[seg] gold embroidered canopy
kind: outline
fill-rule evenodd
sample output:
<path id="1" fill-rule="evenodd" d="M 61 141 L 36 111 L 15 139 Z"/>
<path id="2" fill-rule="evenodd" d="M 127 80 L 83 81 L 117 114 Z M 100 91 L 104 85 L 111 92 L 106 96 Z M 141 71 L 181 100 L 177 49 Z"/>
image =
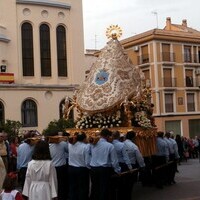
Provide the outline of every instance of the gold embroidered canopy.
<path id="1" fill-rule="evenodd" d="M 93 65 L 87 78 L 81 87 L 77 94 L 77 103 L 80 109 L 83 111 L 95 113 L 110 110 L 121 103 L 127 98 L 132 98 L 130 97 L 136 96 L 140 89 L 141 80 L 141 76 L 138 69 L 133 66 L 128 60 L 128 58 L 125 54 L 121 45 L 117 39 L 115 40 L 111 39 L 105 47 L 101 52 L 97 60 Z"/>

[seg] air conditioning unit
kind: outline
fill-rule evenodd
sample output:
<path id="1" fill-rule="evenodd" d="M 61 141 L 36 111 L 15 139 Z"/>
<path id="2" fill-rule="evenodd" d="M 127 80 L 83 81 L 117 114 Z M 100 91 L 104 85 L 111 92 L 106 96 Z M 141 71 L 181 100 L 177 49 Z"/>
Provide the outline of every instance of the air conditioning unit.
<path id="1" fill-rule="evenodd" d="M 139 51 L 139 46 L 134 46 L 133 49 L 135 52 Z"/>
<path id="2" fill-rule="evenodd" d="M 196 75 L 200 75 L 200 68 L 197 68 L 195 71 Z"/>
<path id="3" fill-rule="evenodd" d="M 0 68 L 0 72 L 6 72 L 6 65 L 1 65 Z"/>

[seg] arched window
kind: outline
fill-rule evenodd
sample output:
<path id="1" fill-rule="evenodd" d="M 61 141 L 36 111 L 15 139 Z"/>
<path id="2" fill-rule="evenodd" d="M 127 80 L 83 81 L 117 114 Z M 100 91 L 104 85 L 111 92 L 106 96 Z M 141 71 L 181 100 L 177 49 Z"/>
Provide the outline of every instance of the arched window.
<path id="1" fill-rule="evenodd" d="M 22 110 L 21 108 L 22 116 L 22 121 L 23 127 L 34 127 L 38 125 L 37 111 L 37 107 L 36 103 L 32 100 L 28 99 L 29 100 L 25 100 L 22 104 Z"/>
<path id="2" fill-rule="evenodd" d="M 66 40 L 66 31 L 64 26 L 60 25 L 57 28 L 56 32 L 57 40 L 57 58 L 58 72 L 58 76 L 62 76 L 66 77 L 67 75 L 67 57 Z"/>
<path id="3" fill-rule="evenodd" d="M 60 117 L 59 115 L 60 119 L 63 118 L 63 106 L 65 103 L 65 99 L 64 99 L 60 102 L 59 109 L 59 113 Z M 73 109 L 70 111 L 69 118 L 70 119 L 74 120 L 74 113 Z M 70 105 L 71 105 L 71 104 L 70 103 Z"/>
<path id="4" fill-rule="evenodd" d="M 33 31 L 32 26 L 31 24 L 26 22 L 26 23 L 23 24 L 21 28 L 22 46 L 22 60 L 23 72 L 23 76 L 34 76 L 34 64 L 33 47 Z"/>
<path id="5" fill-rule="evenodd" d="M 40 51 L 41 67 L 41 76 L 51 76 L 51 58 L 50 41 L 50 30 L 48 25 L 44 24 L 43 23 L 40 27 Z"/>
<path id="6" fill-rule="evenodd" d="M 0 124 L 4 122 L 5 121 L 5 117 L 4 113 L 5 111 L 4 110 L 4 106 L 2 102 L 0 102 Z"/>

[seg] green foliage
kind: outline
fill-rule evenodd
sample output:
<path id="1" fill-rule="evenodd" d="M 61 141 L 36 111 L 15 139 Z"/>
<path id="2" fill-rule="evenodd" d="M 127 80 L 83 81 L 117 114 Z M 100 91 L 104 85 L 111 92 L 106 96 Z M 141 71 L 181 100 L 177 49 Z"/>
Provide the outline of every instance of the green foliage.
<path id="1" fill-rule="evenodd" d="M 6 120 L 6 122 L 1 122 L 0 125 L 0 129 L 5 131 L 8 135 L 9 139 L 10 138 L 18 136 L 19 132 L 19 130 L 22 126 L 22 124 L 18 121 L 10 120 Z"/>
<path id="2" fill-rule="evenodd" d="M 47 128 L 43 130 L 42 134 L 43 133 L 46 136 L 50 136 L 57 135 L 58 132 L 63 132 L 63 133 L 65 132 L 67 128 L 74 128 L 75 124 L 72 119 L 67 120 L 63 118 L 60 118 L 62 119 L 52 121 L 49 123 Z"/>

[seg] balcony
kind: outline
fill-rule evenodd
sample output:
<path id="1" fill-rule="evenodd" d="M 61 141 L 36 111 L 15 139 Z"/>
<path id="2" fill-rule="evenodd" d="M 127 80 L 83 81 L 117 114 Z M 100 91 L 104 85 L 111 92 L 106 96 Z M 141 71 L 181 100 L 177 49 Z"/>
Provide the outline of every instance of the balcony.
<path id="1" fill-rule="evenodd" d="M 8 84 L 13 83 L 14 83 L 14 73 L 0 73 L 0 83 L 5 83 L 3 84 L 10 83 Z"/>
<path id="2" fill-rule="evenodd" d="M 166 78 L 162 78 L 162 87 L 176 87 L 177 86 L 176 79 L 177 78 L 172 78 L 168 77 L 170 78 L 164 77 Z"/>
<path id="3" fill-rule="evenodd" d="M 175 53 L 166 52 L 162 52 L 162 61 L 164 62 L 168 62 L 166 63 L 171 62 L 169 63 L 174 62 L 175 62 Z"/>
<path id="4" fill-rule="evenodd" d="M 144 54 L 140 56 L 138 56 L 138 65 L 149 63 L 149 54 Z"/>
<path id="5" fill-rule="evenodd" d="M 186 76 L 185 81 L 185 87 L 199 87 L 200 85 L 200 80 L 198 78 L 194 78 L 191 76 Z"/>
<path id="6" fill-rule="evenodd" d="M 197 54 L 186 54 L 182 55 L 184 56 L 184 62 L 187 63 L 199 63 Z"/>

